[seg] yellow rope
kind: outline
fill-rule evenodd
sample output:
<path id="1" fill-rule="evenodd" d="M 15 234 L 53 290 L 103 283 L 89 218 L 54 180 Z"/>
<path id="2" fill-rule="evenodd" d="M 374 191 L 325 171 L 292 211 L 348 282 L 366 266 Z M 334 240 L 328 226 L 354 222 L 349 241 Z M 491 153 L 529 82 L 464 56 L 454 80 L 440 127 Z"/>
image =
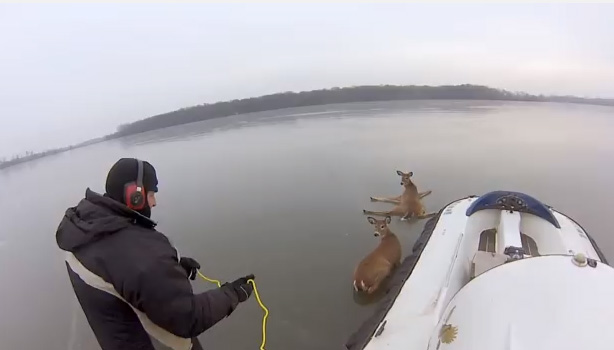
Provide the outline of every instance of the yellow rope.
<path id="1" fill-rule="evenodd" d="M 198 270 L 197 271 L 198 275 L 206 281 L 217 284 L 218 287 L 221 287 L 221 282 L 218 280 L 211 279 L 205 276 Z"/>
<path id="2" fill-rule="evenodd" d="M 256 283 L 252 278 L 247 282 L 252 284 L 255 297 L 260 307 L 264 312 L 262 320 L 262 342 L 260 346 L 260 350 L 265 350 L 266 340 L 266 323 L 268 318 L 269 312 L 268 308 L 264 304 L 261 300 L 256 284 Z M 207 277 L 197 270 L 198 275 L 204 280 L 209 282 L 214 283 L 219 287 L 221 287 L 221 281 L 213 279 Z"/>
<path id="3" fill-rule="evenodd" d="M 256 284 L 255 280 L 251 279 L 247 281 L 253 285 L 253 287 L 255 296 L 258 303 L 261 308 L 264 312 L 264 314 L 262 320 L 262 342 L 260 346 L 260 350 L 265 350 L 266 338 L 266 322 L 269 314 L 269 310 L 268 309 L 261 300 Z"/>

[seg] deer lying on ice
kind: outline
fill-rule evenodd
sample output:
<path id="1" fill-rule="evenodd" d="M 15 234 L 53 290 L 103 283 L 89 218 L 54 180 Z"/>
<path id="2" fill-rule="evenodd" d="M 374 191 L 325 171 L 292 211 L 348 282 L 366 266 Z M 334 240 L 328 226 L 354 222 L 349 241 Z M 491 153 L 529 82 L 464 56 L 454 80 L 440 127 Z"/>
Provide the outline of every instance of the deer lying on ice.
<path id="1" fill-rule="evenodd" d="M 384 220 L 378 220 L 372 217 L 367 218 L 369 222 L 375 227 L 374 235 L 381 237 L 379 245 L 359 263 L 355 270 L 354 275 L 353 286 L 356 291 L 362 291 L 371 294 L 377 290 L 384 279 L 390 275 L 394 268 L 400 265 L 401 253 L 401 245 L 395 234 L 391 232 L 388 225 L 391 221 L 391 217 L 387 216 Z"/>
<path id="2" fill-rule="evenodd" d="M 404 173 L 397 170 L 397 174 L 402 177 L 401 184 L 405 189 L 401 195 L 397 197 L 371 197 L 371 201 L 376 201 L 397 204 L 391 211 L 373 211 L 363 210 L 364 214 L 387 216 L 400 216 L 403 221 L 409 218 L 427 218 L 435 215 L 435 213 L 427 214 L 423 205 L 420 199 L 432 193 L 430 190 L 422 193 L 419 193 L 415 184 L 410 180 L 414 172 Z"/>

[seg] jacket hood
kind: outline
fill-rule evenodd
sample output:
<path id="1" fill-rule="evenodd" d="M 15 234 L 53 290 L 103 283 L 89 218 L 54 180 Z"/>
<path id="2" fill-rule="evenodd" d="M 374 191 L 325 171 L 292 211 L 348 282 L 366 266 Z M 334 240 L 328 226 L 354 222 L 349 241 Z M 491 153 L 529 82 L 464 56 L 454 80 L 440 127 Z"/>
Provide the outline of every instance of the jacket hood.
<path id="1" fill-rule="evenodd" d="M 156 223 L 135 211 L 131 210 L 127 206 L 108 197 L 103 196 L 87 188 L 85 198 L 80 201 L 77 206 L 68 208 L 56 232 L 56 240 L 59 247 L 64 250 L 74 252 L 81 247 L 101 239 L 107 236 L 118 232 L 134 224 L 149 228 L 155 227 Z"/>

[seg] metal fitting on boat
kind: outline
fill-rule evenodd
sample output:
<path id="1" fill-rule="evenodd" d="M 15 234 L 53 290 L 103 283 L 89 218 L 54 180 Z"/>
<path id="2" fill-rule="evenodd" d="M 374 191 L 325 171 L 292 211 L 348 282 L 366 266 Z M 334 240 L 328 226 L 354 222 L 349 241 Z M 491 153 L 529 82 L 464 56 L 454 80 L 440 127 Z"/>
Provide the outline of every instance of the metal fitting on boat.
<path id="1" fill-rule="evenodd" d="M 519 260 L 524 258 L 524 249 L 521 247 L 517 247 L 509 246 L 504 249 L 504 254 L 508 256 L 508 261 L 512 261 Z"/>
<path id="2" fill-rule="evenodd" d="M 594 259 L 588 258 L 587 261 L 588 266 L 593 267 L 591 268 L 596 268 L 597 266 L 597 261 Z"/>
<path id="3" fill-rule="evenodd" d="M 588 262 L 588 261 L 587 257 L 583 254 L 581 253 L 577 253 L 572 257 L 572 261 L 576 266 L 583 267 L 587 266 Z"/>

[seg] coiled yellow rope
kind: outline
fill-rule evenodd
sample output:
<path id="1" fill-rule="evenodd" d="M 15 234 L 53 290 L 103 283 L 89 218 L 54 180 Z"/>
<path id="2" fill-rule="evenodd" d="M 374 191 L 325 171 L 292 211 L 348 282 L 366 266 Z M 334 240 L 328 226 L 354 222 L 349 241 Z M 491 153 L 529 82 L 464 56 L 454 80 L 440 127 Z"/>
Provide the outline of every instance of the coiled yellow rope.
<path id="1" fill-rule="evenodd" d="M 255 297 L 260 307 L 264 312 L 262 320 L 262 341 L 259 350 L 265 350 L 266 340 L 266 324 L 269 313 L 268 309 L 261 300 L 256 284 L 256 283 L 252 278 L 247 282 L 252 284 Z M 213 279 L 207 277 L 197 270 L 198 275 L 204 280 L 215 284 L 219 287 L 221 287 L 221 281 Z"/>

